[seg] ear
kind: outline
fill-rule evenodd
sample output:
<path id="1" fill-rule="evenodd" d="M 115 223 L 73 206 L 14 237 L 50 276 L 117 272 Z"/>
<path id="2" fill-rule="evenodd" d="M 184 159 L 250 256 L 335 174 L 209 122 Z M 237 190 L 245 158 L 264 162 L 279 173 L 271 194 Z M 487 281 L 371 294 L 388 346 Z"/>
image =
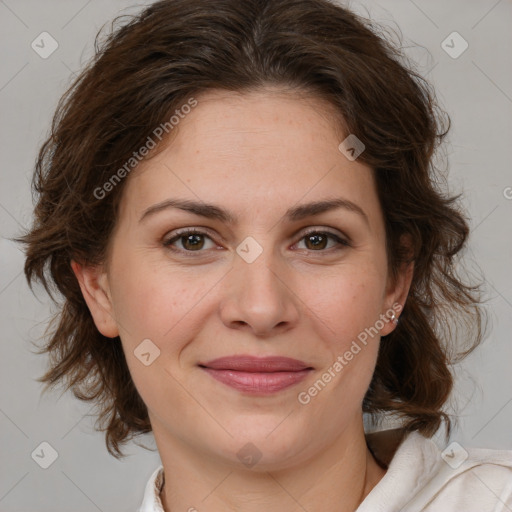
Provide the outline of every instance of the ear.
<path id="1" fill-rule="evenodd" d="M 389 319 L 392 311 L 397 321 L 405 305 L 412 281 L 414 273 L 414 261 L 403 262 L 395 280 L 393 276 L 389 276 L 387 286 L 384 302 L 385 311 L 382 313 Z M 391 319 L 385 322 L 385 326 L 381 330 L 380 335 L 384 336 L 390 333 L 396 328 L 396 324 Z M 410 247 L 412 253 L 412 246 L 409 240 L 404 239 L 403 242 L 405 245 Z"/>
<path id="2" fill-rule="evenodd" d="M 82 294 L 88 306 L 96 326 L 100 333 L 107 337 L 113 338 L 119 335 L 119 331 L 114 316 L 112 303 L 107 275 L 101 266 L 84 266 L 72 260 L 71 266 L 80 286 Z"/>

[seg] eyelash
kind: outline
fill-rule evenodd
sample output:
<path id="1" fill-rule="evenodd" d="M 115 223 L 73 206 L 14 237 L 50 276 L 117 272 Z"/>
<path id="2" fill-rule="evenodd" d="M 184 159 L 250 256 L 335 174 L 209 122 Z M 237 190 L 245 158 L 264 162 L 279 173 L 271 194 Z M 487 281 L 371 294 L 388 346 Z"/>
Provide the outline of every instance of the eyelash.
<path id="1" fill-rule="evenodd" d="M 175 233 L 173 237 L 163 241 L 163 245 L 167 248 L 176 253 L 180 253 L 188 257 L 197 257 L 206 250 L 189 251 L 172 247 L 172 244 L 187 235 L 199 235 L 204 236 L 213 241 L 212 237 L 207 232 L 194 228 L 187 228 Z M 337 241 L 340 247 L 335 247 L 330 249 L 316 250 L 318 251 L 305 249 L 310 252 L 327 253 L 331 253 L 332 250 L 337 251 L 345 247 L 351 247 L 351 243 L 347 240 L 330 231 L 315 229 L 311 229 L 303 234 L 299 241 L 300 242 L 305 238 L 314 234 L 327 235 L 327 237 Z"/>

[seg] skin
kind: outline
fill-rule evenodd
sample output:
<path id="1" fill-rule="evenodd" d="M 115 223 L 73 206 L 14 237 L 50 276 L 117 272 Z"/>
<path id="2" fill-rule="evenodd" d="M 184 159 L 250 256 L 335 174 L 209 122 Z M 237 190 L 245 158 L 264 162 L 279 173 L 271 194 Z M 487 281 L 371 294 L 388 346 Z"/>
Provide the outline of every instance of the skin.
<path id="1" fill-rule="evenodd" d="M 374 371 L 380 338 L 395 329 L 390 320 L 307 405 L 298 402 L 297 394 L 310 388 L 360 334 L 396 303 L 404 305 L 412 278 L 412 264 L 403 268 L 395 282 L 388 276 L 384 223 L 371 169 L 359 161 L 349 161 L 337 148 L 343 139 L 329 106 L 317 98 L 300 98 L 273 87 L 242 94 L 211 91 L 196 97 L 199 103 L 179 124 L 170 142 L 155 156 L 141 163 L 128 179 L 105 265 L 95 267 L 72 265 L 98 329 L 108 337 L 120 336 L 134 384 L 146 404 L 167 480 L 161 497 L 165 510 L 252 511 L 353 511 L 385 474 L 367 448 L 363 431 L 362 402 Z M 306 362 L 315 369 L 299 384 L 268 396 L 250 396 L 218 382 L 198 367 L 198 363 L 233 354 L 289 356 Z M 167 208 L 138 221 L 146 209 L 172 197 L 218 204 L 238 218 L 237 225 L 175 209 Z M 337 197 L 348 199 L 363 209 L 368 219 L 348 209 L 337 209 L 294 222 L 283 218 L 290 206 Z M 182 227 L 209 231 L 196 249 L 181 238 L 173 243 L 176 253 L 164 244 Z M 147 367 L 133 353 L 143 339 L 151 339 L 161 354 Z M 350 241 L 349 247 L 330 239 L 318 249 L 304 235 L 310 227 L 323 234 L 326 230 Z M 235 249 L 250 235 L 264 250 L 251 264 L 238 255 Z M 238 460 L 237 452 L 250 441 L 262 457 L 251 469 Z"/>

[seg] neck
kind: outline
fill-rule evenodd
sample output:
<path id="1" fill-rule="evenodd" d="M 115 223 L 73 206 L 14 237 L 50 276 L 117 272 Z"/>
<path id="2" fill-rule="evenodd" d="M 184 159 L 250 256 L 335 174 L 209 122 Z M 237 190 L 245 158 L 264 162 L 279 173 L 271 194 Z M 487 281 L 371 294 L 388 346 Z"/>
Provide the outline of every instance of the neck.
<path id="1" fill-rule="evenodd" d="M 278 512 L 285 510 L 292 512 L 353 512 L 386 472 L 376 461 L 367 447 L 362 424 L 355 434 L 352 430 L 343 432 L 331 445 L 325 447 L 322 451 L 294 466 L 272 470 L 258 470 L 258 463 L 251 469 L 240 469 L 239 465 L 229 462 L 220 462 L 188 445 L 168 439 L 164 440 L 155 428 L 155 436 L 164 468 L 165 484 L 161 494 L 161 499 L 165 512 L 180 510 L 195 512 L 206 509 L 210 512 L 240 511 L 253 512 L 264 510 L 268 512 Z"/>

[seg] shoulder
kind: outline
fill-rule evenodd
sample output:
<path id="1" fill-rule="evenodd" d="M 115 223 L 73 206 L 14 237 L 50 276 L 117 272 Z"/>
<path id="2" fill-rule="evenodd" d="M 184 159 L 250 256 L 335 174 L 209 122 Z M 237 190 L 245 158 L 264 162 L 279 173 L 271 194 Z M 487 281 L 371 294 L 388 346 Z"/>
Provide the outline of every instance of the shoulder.
<path id="1" fill-rule="evenodd" d="M 476 448 L 465 448 L 453 441 L 440 454 L 441 461 L 433 475 L 432 481 L 425 488 L 425 502 L 431 504 L 432 510 L 441 504 L 448 503 L 455 509 L 469 511 L 494 510 L 498 511 L 512 510 L 512 450 L 496 450 Z"/>
<path id="2" fill-rule="evenodd" d="M 358 512 L 396 509 L 411 512 L 421 511 L 428 512 L 453 512 L 457 511 L 474 512 L 485 510 L 501 511 L 512 510 L 512 450 L 498 450 L 466 448 L 455 442 L 450 443 L 446 448 L 440 448 L 434 441 L 415 432 L 411 432 L 399 445 L 392 457 L 385 475 L 360 506 Z"/>

